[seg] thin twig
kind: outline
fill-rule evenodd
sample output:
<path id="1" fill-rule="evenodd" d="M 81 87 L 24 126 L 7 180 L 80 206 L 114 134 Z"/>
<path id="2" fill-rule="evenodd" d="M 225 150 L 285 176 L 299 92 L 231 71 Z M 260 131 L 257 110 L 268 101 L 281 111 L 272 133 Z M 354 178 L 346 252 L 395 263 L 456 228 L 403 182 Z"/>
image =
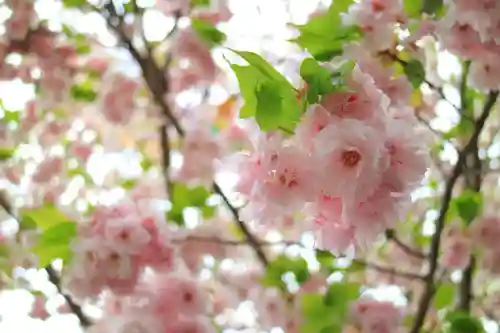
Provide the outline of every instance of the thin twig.
<path id="1" fill-rule="evenodd" d="M 498 91 L 490 93 L 487 101 L 484 106 L 482 113 L 475 125 L 474 131 L 468 143 L 459 154 L 458 160 L 446 184 L 444 193 L 438 218 L 436 222 L 436 229 L 431 241 L 430 252 L 429 257 L 430 265 L 428 273 L 425 278 L 426 282 L 426 286 L 419 303 L 413 326 L 410 332 L 415 333 L 419 332 L 424 323 L 427 312 L 435 291 L 434 280 L 434 276 L 438 267 L 438 259 L 441 240 L 441 235 L 444 228 L 446 217 L 453 194 L 453 190 L 464 169 L 465 160 L 471 150 L 476 146 L 480 135 L 490 114 L 498 96 Z"/>
<path id="2" fill-rule="evenodd" d="M 81 306 L 77 304 L 73 301 L 72 297 L 67 294 L 62 290 L 60 278 L 54 267 L 51 264 L 44 268 L 48 276 L 49 280 L 56 288 L 59 293 L 63 296 L 67 303 L 72 313 L 79 319 L 80 323 L 83 327 L 88 327 L 92 325 L 91 321 L 83 312 Z M 18 218 L 16 216 L 12 207 L 4 195 L 0 195 L 0 205 L 5 211 L 8 214 L 19 222 Z"/>
<path id="3" fill-rule="evenodd" d="M 404 252 L 408 255 L 412 256 L 419 259 L 426 259 L 427 255 L 423 253 L 416 249 L 415 249 L 404 243 L 397 237 L 395 231 L 392 229 L 388 229 L 385 233 L 387 239 L 392 241 Z"/>
<path id="4" fill-rule="evenodd" d="M 368 269 L 371 269 L 382 273 L 386 273 L 392 275 L 408 279 L 425 281 L 425 276 L 414 273 L 402 271 L 396 269 L 392 267 L 381 266 L 381 265 L 374 263 L 364 261 L 364 260 L 355 259 L 354 258 L 353 263 L 364 266 Z"/>
<path id="5" fill-rule="evenodd" d="M 107 8 L 110 15 L 106 20 L 109 27 L 120 37 L 120 41 L 128 48 L 134 58 L 140 66 L 146 83 L 156 102 L 161 107 L 163 114 L 172 124 L 180 137 L 184 137 L 185 131 L 171 110 L 163 97 L 169 92 L 169 83 L 164 72 L 159 69 L 155 61 L 148 57 L 144 57 L 139 53 L 130 40 L 121 29 L 120 27 L 112 24 L 113 15 L 116 15 L 115 11 Z M 263 265 L 267 266 L 269 262 L 256 237 L 250 231 L 246 225 L 239 217 L 238 209 L 232 205 L 228 198 L 217 183 L 213 182 L 212 186 L 214 192 L 220 196 L 232 214 L 237 225 L 245 236 L 249 245 L 253 248 L 255 253 Z M 162 147 L 164 150 L 166 147 Z"/>

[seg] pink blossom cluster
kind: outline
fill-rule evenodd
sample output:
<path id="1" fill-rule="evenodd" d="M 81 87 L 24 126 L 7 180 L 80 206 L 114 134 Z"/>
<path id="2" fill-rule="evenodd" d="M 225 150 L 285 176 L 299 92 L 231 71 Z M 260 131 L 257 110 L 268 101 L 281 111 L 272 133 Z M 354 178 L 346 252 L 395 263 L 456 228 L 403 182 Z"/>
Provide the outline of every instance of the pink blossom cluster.
<path id="1" fill-rule="evenodd" d="M 254 146 L 254 151 L 239 154 L 238 165 L 240 176 L 237 190 L 248 197 L 249 202 L 242 212 L 245 219 L 268 225 L 283 215 L 300 211 L 312 219 L 312 225 L 304 229 L 319 230 L 319 237 L 322 247 L 342 251 L 353 244 L 371 240 L 385 229 L 394 227 L 396 222 L 404 216 L 411 191 L 419 184 L 428 167 L 425 138 L 416 125 L 412 110 L 401 107 L 391 107 L 389 99 L 375 84 L 373 79 L 356 67 L 348 79 L 348 92 L 334 92 L 324 97 L 320 105 L 314 105 L 304 115 L 293 136 L 285 138 L 276 133 L 260 136 Z"/>
<path id="2" fill-rule="evenodd" d="M 360 333 L 393 333 L 400 332 L 403 316 L 403 311 L 391 302 L 385 301 L 378 301 L 373 299 L 365 298 L 352 303 L 350 313 L 351 319 L 350 321 L 351 325 L 358 329 Z"/>
<path id="3" fill-rule="evenodd" d="M 129 123 L 133 115 L 136 108 L 135 101 L 139 85 L 137 81 L 120 74 L 115 74 L 109 81 L 104 92 L 102 94 L 102 111 L 106 120 L 111 123 L 117 125 L 125 125 Z"/>
<path id="4" fill-rule="evenodd" d="M 442 262 L 446 267 L 454 269 L 464 269 L 470 262 L 470 258 L 473 253 L 474 249 L 478 250 L 481 257 L 481 265 L 483 269 L 491 274 L 496 275 L 500 273 L 500 247 L 498 243 L 498 238 L 500 235 L 500 219 L 492 215 L 486 215 L 475 220 L 469 227 L 465 228 L 455 225 L 450 226 L 444 236 L 444 242 L 442 258 Z"/>

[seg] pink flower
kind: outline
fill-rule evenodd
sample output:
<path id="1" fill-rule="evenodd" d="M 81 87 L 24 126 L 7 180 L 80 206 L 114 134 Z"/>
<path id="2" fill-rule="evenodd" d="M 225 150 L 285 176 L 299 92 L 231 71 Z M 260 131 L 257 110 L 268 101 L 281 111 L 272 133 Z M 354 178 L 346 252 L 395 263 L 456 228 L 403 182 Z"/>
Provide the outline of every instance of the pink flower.
<path id="1" fill-rule="evenodd" d="M 63 166 L 63 162 L 62 158 L 56 157 L 48 157 L 40 164 L 39 164 L 32 178 L 34 183 L 44 183 L 48 182 L 62 172 Z"/>
<path id="2" fill-rule="evenodd" d="M 500 65 L 498 62 L 498 54 L 488 54 L 480 59 L 473 61 L 470 66 L 469 78 L 472 85 L 479 89 L 484 91 L 493 90 L 497 90 L 500 86 Z"/>
<path id="3" fill-rule="evenodd" d="M 76 141 L 71 144 L 70 150 L 72 155 L 80 160 L 84 162 L 86 162 L 91 155 L 93 150 L 92 145 L 83 143 L 81 142 Z"/>
<path id="4" fill-rule="evenodd" d="M 174 275 L 162 275 L 157 277 L 153 285 L 155 289 L 151 291 L 156 295 L 153 305 L 155 315 L 171 318 L 175 318 L 179 314 L 185 315 L 191 317 L 199 314 L 203 314 L 207 306 L 207 300 L 206 296 L 196 281 L 186 276 Z"/>
<path id="5" fill-rule="evenodd" d="M 443 241 L 443 254 L 441 260 L 444 266 L 448 268 L 457 269 L 462 269 L 466 268 L 470 261 L 470 257 L 472 248 L 472 245 L 469 238 L 466 237 L 460 230 L 456 230 L 459 232 L 449 235 L 445 235 L 445 239 Z"/>
<path id="6" fill-rule="evenodd" d="M 199 317 L 181 317 L 169 324 L 164 332 L 165 333 L 215 333 L 215 329 L 205 318 Z"/>
<path id="7" fill-rule="evenodd" d="M 35 318 L 43 320 L 47 319 L 50 315 L 46 310 L 45 306 L 46 302 L 46 300 L 45 296 L 43 296 L 37 295 L 39 296 L 35 296 L 35 298 L 32 309 L 30 315 L 31 316 Z"/>
<path id="8" fill-rule="evenodd" d="M 147 230 L 140 224 L 140 217 L 131 215 L 126 218 L 113 219 L 107 220 L 104 231 L 104 239 L 108 242 L 109 246 L 121 253 L 137 254 L 150 242 L 151 237 Z"/>
<path id="9" fill-rule="evenodd" d="M 324 193 L 331 196 L 340 197 L 348 201 L 365 199 L 374 192 L 380 180 L 380 176 L 385 167 L 382 157 L 384 153 L 383 138 L 374 129 L 355 119 L 343 119 L 326 127 L 322 132 L 317 135 L 315 142 L 318 167 L 322 172 L 321 186 Z"/>
<path id="10" fill-rule="evenodd" d="M 397 332 L 402 319 L 402 313 L 400 309 L 396 307 L 393 303 L 385 301 L 378 301 L 370 299 L 362 299 L 352 303 L 350 314 L 352 318 L 352 322 L 361 329 L 361 333 L 395 333 Z"/>
<path id="11" fill-rule="evenodd" d="M 500 247 L 498 240 L 500 239 L 500 219 L 496 217 L 492 216 L 486 216 L 476 220 L 469 228 L 471 236 L 475 243 L 482 247 L 489 249 L 495 249 Z"/>

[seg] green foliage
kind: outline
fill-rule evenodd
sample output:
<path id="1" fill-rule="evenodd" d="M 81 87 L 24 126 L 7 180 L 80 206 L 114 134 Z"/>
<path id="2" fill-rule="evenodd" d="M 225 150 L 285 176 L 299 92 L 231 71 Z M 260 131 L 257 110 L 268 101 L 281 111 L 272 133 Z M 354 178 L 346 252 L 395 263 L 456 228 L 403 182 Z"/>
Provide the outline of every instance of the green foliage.
<path id="1" fill-rule="evenodd" d="M 266 131 L 282 129 L 286 132 L 292 132 L 299 120 L 302 111 L 300 103 L 297 99 L 295 89 L 288 80 L 277 71 L 264 59 L 255 53 L 243 51 L 233 51 L 248 62 L 250 66 L 231 65 L 239 83 L 241 93 L 245 101 L 245 104 L 240 111 L 240 117 L 245 118 L 254 116 L 261 130 Z"/>
<path id="2" fill-rule="evenodd" d="M 94 89 L 91 81 L 87 80 L 83 82 L 82 83 L 73 85 L 70 89 L 70 94 L 72 98 L 78 101 L 89 102 L 94 102 L 97 97 L 97 93 Z"/>
<path id="3" fill-rule="evenodd" d="M 264 286 L 269 287 L 274 287 L 283 290 L 285 289 L 285 285 L 282 279 L 282 277 L 285 273 L 292 272 L 295 276 L 296 279 L 299 284 L 305 282 L 309 277 L 309 272 L 306 260 L 300 257 L 291 257 L 284 255 L 280 255 L 269 264 L 263 277 L 262 278 L 261 282 Z"/>
<path id="4" fill-rule="evenodd" d="M 329 288 L 325 295 L 317 294 L 316 293 L 303 295 L 301 301 L 302 312 L 304 319 L 304 323 L 301 328 L 301 332 L 306 333 L 340 332 L 345 322 L 348 312 L 349 303 L 359 297 L 359 285 L 351 283 L 333 283 Z"/>
<path id="5" fill-rule="evenodd" d="M 130 190 L 134 188 L 136 185 L 138 181 L 135 179 L 126 179 L 121 183 L 121 187 L 126 190 Z"/>
<path id="6" fill-rule="evenodd" d="M 444 308 L 451 305 L 454 299 L 455 293 L 455 286 L 451 283 L 446 283 L 441 285 L 440 285 L 436 292 L 433 303 L 434 307 L 439 310 L 440 309 Z"/>
<path id="7" fill-rule="evenodd" d="M 13 110 L 6 110 L 1 104 L 0 107 L 4 110 L 4 114 L 2 118 L 0 119 L 1 123 L 7 123 L 5 124 L 12 123 L 19 123 L 21 118 L 21 111 L 19 110 L 11 111 Z"/>
<path id="8" fill-rule="evenodd" d="M 308 85 L 307 100 L 309 103 L 313 104 L 318 102 L 320 96 L 327 94 L 335 90 L 335 87 L 332 82 L 332 75 L 328 69 L 324 67 L 317 63 L 314 59 L 309 58 L 302 61 L 300 69 L 300 75 Z"/>
<path id="9" fill-rule="evenodd" d="M 322 250 L 318 249 L 316 249 L 315 254 L 316 255 L 316 259 L 319 263 L 322 271 L 328 274 L 331 274 L 335 269 L 335 256 L 329 251 Z"/>
<path id="10" fill-rule="evenodd" d="M 88 3 L 87 2 L 86 0 L 63 0 L 63 3 L 64 7 L 69 8 L 73 8 L 80 7 Z"/>
<path id="11" fill-rule="evenodd" d="M 307 24 L 296 26 L 300 33 L 299 37 L 291 41 L 296 43 L 310 53 L 316 60 L 323 61 L 329 61 L 334 57 L 342 54 L 345 43 L 358 39 L 361 35 L 359 28 L 354 26 L 347 26 L 343 25 L 340 14 L 346 11 L 354 1 L 352 0 L 335 0 L 326 13 L 311 18 Z"/>
<path id="12" fill-rule="evenodd" d="M 419 18 L 421 15 L 423 3 L 421 2 L 424 0 L 404 0 L 403 3 L 404 9 L 407 14 L 410 18 Z"/>
<path id="13" fill-rule="evenodd" d="M 43 230 L 49 229 L 62 223 L 70 221 L 70 219 L 66 216 L 56 207 L 48 204 L 43 206 L 23 211 L 21 214 L 21 223 L 25 223 L 27 225 L 31 225 L 36 224 L 37 227 Z"/>
<path id="14" fill-rule="evenodd" d="M 414 59 L 405 63 L 403 69 L 410 82 L 414 88 L 419 88 L 422 83 L 425 79 L 425 70 L 423 64 L 418 60 Z"/>
<path id="15" fill-rule="evenodd" d="M 79 167 L 75 168 L 67 169 L 67 171 L 66 175 L 69 177 L 82 177 L 86 185 L 93 184 L 94 184 L 93 178 L 92 177 L 85 169 L 81 167 Z"/>
<path id="16" fill-rule="evenodd" d="M 453 199 L 452 204 L 455 211 L 458 215 L 463 221 L 466 225 L 470 225 L 477 216 L 481 214 L 483 207 L 483 199 L 481 193 L 476 192 L 469 190 L 465 190 L 461 195 Z"/>
<path id="17" fill-rule="evenodd" d="M 66 36 L 73 44 L 75 47 L 77 53 L 81 55 L 90 53 L 91 51 L 91 47 L 88 40 L 87 36 L 84 34 L 75 32 L 71 27 L 67 25 L 63 25 L 62 27 L 62 31 Z"/>
<path id="18" fill-rule="evenodd" d="M 72 252 L 69 246 L 70 242 L 76 237 L 77 231 L 77 225 L 73 222 L 63 222 L 45 230 L 41 235 L 40 240 L 33 246 L 33 253 L 39 257 L 39 263 L 40 267 L 44 267 L 48 265 L 56 259 L 61 259 L 64 261 L 68 261 L 71 257 Z"/>
<path id="19" fill-rule="evenodd" d="M 448 332 L 451 333 L 480 333 L 484 332 L 484 328 L 479 319 L 473 317 L 467 313 L 460 311 L 454 311 L 447 314 L 446 320 L 450 325 Z"/>
<path id="20" fill-rule="evenodd" d="M 46 205 L 33 209 L 27 210 L 21 213 L 20 226 L 22 230 L 40 228 L 42 232 L 38 241 L 33 247 L 33 251 L 39 258 L 40 267 L 48 266 L 53 260 L 59 258 L 65 260 L 69 260 L 71 255 L 69 244 L 76 235 L 77 225 L 73 222 L 53 205 Z"/>
<path id="21" fill-rule="evenodd" d="M 198 19 L 191 19 L 191 26 L 197 33 L 202 40 L 211 46 L 221 45 L 226 39 L 226 35 L 215 27 L 215 26 L 204 20 Z"/>
<path id="22" fill-rule="evenodd" d="M 0 162 L 3 161 L 5 161 L 11 158 L 14 154 L 16 150 L 15 148 L 0 148 Z"/>
<path id="23" fill-rule="evenodd" d="M 210 0 L 191 0 L 190 2 L 192 7 L 205 7 L 210 5 Z"/>
<path id="24" fill-rule="evenodd" d="M 200 209 L 203 215 L 203 217 L 208 218 L 212 217 L 215 211 L 215 207 L 206 205 L 206 201 L 211 195 L 207 189 L 201 186 L 190 188 L 182 183 L 176 183 L 172 185 L 172 196 L 171 198 L 172 206 L 171 210 L 167 212 L 167 220 L 175 223 L 180 226 L 184 226 L 185 222 L 183 216 L 184 209 L 190 207 L 195 207 Z"/>
<path id="25" fill-rule="evenodd" d="M 423 0 L 422 11 L 424 13 L 426 13 L 430 15 L 439 15 L 441 10 L 443 10 L 443 0 Z"/>

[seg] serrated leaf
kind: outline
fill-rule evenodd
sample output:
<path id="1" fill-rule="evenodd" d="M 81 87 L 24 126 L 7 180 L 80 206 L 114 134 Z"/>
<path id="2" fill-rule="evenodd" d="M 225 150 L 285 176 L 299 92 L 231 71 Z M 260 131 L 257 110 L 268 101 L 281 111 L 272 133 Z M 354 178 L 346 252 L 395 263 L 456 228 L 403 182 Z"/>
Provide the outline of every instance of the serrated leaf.
<path id="1" fill-rule="evenodd" d="M 254 116 L 256 112 L 257 102 L 257 98 L 255 95 L 255 89 L 260 80 L 266 79 L 258 70 L 250 66 L 230 65 L 237 78 L 239 83 L 240 91 L 244 99 L 245 103 L 241 109 L 239 115 L 242 118 L 248 118 Z"/>
<path id="2" fill-rule="evenodd" d="M 326 251 L 318 249 L 314 252 L 316 252 L 316 259 L 320 264 L 322 270 L 331 273 L 334 269 L 335 256 L 329 251 Z"/>
<path id="3" fill-rule="evenodd" d="M 211 194 L 207 189 L 201 186 L 191 188 L 181 183 L 176 183 L 172 185 L 172 197 L 170 198 L 172 205 L 171 210 L 167 212 L 166 216 L 167 220 L 175 223 L 180 226 L 184 226 L 184 220 L 183 213 L 185 208 L 190 207 L 195 207 L 200 209 L 205 217 L 208 217 L 213 212 L 206 203 L 207 200 Z"/>
<path id="4" fill-rule="evenodd" d="M 425 79 L 425 70 L 422 63 L 419 61 L 414 59 L 409 61 L 405 63 L 403 69 L 410 82 L 415 89 L 420 87 L 420 86 Z"/>
<path id="5" fill-rule="evenodd" d="M 340 322 L 334 308 L 325 305 L 323 298 L 323 295 L 315 293 L 301 295 L 301 310 L 303 318 L 303 322 L 300 329 L 300 332 L 305 333 L 319 333 L 323 330 L 335 326 Z"/>
<path id="6" fill-rule="evenodd" d="M 198 19 L 191 19 L 191 25 L 201 39 L 205 42 L 210 46 L 214 46 L 222 44 L 226 39 L 226 35 L 215 27 L 215 26 L 204 20 Z"/>
<path id="7" fill-rule="evenodd" d="M 450 283 L 446 284 L 441 284 L 436 292 L 433 303 L 434 307 L 439 310 L 440 309 L 444 308 L 452 304 L 455 294 L 455 287 L 453 284 Z"/>
<path id="8" fill-rule="evenodd" d="M 300 284 L 306 281 L 309 277 L 309 272 L 308 268 L 307 263 L 304 258 L 299 257 L 295 258 L 284 255 L 280 255 L 269 264 L 261 280 L 262 284 L 267 287 L 274 287 L 282 289 L 284 288 L 284 284 L 282 280 L 283 275 L 288 272 L 292 272 L 295 276 L 298 283 Z"/>
<path id="9" fill-rule="evenodd" d="M 40 229 L 45 230 L 66 222 L 71 220 L 66 216 L 56 207 L 48 204 L 41 207 L 32 209 L 26 210 L 21 213 L 21 220 L 29 219 L 35 223 Z"/>

